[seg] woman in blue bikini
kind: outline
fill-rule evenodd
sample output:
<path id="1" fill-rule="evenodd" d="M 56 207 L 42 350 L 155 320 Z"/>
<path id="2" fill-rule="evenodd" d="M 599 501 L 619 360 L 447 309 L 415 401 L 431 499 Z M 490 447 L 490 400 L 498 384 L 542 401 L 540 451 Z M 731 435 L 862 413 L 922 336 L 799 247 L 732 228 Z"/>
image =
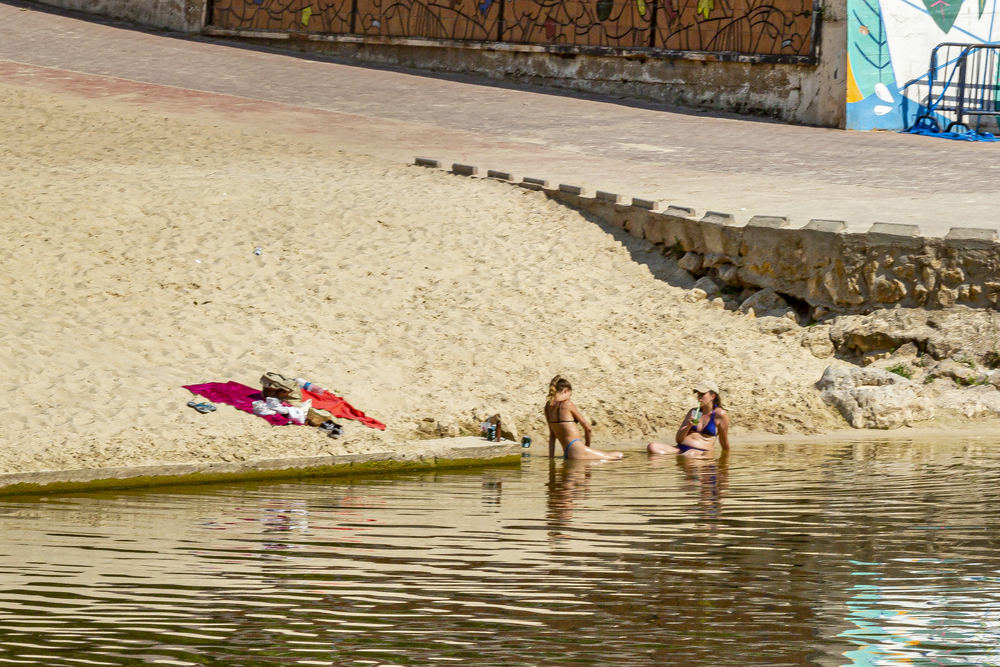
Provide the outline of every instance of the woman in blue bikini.
<path id="1" fill-rule="evenodd" d="M 549 457 L 555 456 L 555 443 L 558 439 L 563 448 L 565 460 L 603 460 L 620 459 L 624 455 L 620 452 L 603 452 L 590 448 L 592 430 L 588 422 L 571 400 L 572 388 L 569 381 L 558 375 L 550 383 L 547 400 L 544 411 L 549 430 Z M 578 424 L 584 428 L 586 442 L 581 441 Z"/>
<path id="2" fill-rule="evenodd" d="M 717 438 L 723 451 L 729 451 L 728 431 L 730 424 L 729 417 L 722 408 L 718 387 L 713 381 L 704 381 L 694 388 L 700 406 L 688 412 L 675 436 L 675 445 L 651 442 L 647 447 L 648 453 L 659 455 L 674 454 L 702 458 L 714 457 L 714 445 Z"/>

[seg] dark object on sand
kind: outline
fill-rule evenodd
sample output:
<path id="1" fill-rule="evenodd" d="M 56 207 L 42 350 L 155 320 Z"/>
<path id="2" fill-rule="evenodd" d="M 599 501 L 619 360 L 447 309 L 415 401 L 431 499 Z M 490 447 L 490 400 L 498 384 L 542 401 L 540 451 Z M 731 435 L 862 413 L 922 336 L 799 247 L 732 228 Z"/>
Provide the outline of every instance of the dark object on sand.
<path id="1" fill-rule="evenodd" d="M 319 429 L 328 433 L 329 437 L 336 439 L 343 435 L 343 426 L 332 421 L 327 421 L 319 426 Z"/>

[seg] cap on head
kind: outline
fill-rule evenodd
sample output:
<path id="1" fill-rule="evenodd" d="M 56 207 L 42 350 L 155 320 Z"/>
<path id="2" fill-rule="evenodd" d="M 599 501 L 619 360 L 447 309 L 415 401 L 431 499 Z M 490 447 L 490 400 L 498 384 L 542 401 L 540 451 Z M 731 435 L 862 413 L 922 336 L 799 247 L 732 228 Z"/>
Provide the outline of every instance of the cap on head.
<path id="1" fill-rule="evenodd" d="M 693 388 L 695 392 L 702 394 L 710 392 L 715 393 L 717 397 L 719 394 L 719 389 L 717 384 L 710 380 L 703 380 Z"/>

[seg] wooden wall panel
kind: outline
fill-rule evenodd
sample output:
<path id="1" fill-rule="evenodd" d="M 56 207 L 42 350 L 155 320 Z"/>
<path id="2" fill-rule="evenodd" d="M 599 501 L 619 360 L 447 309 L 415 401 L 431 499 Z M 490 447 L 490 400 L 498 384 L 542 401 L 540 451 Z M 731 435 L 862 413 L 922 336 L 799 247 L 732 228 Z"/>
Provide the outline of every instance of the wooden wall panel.
<path id="1" fill-rule="evenodd" d="M 358 0 L 358 17 L 356 23 L 357 34 L 399 37 L 420 37 L 434 39 L 450 39 L 487 41 L 496 39 L 498 10 L 496 3 L 491 0 L 480 2 L 473 0 Z"/>
<path id="2" fill-rule="evenodd" d="M 812 54 L 812 0 L 355 0 L 294 0 L 214 0 L 213 25 L 224 28 L 315 32 L 335 34 L 351 33 L 353 7 L 356 12 L 353 24 L 355 35 L 482 41 L 589 47 L 655 47 L 680 51 L 717 52 L 777 56 L 806 56 Z"/>
<path id="3" fill-rule="evenodd" d="M 650 31 L 653 8 L 650 0 L 591 0 L 582 2 L 578 0 L 508 0 L 505 5 L 504 28 L 502 41 L 537 44 L 563 44 L 583 46 L 645 47 L 650 46 Z"/>
<path id="4" fill-rule="evenodd" d="M 812 48 L 812 0 L 658 0 L 663 3 L 657 17 L 656 47 L 684 51 L 731 52 L 743 54 L 778 55 L 810 55 Z"/>
<path id="5" fill-rule="evenodd" d="M 351 0 L 214 0 L 212 12 L 212 25 L 224 28 L 315 32 L 339 34 L 349 33 L 352 4 Z"/>

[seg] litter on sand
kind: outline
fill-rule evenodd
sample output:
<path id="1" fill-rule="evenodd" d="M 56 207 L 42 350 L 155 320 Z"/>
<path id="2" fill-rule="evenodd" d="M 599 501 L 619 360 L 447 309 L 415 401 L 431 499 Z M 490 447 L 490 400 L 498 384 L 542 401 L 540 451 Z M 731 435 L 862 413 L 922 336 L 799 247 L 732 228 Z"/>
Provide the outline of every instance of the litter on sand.
<path id="1" fill-rule="evenodd" d="M 385 425 L 353 407 L 342 398 L 319 386 L 299 378 L 292 378 L 276 373 L 268 372 L 262 376 L 260 390 L 235 382 L 217 382 L 183 386 L 190 391 L 212 402 L 226 404 L 248 413 L 261 417 L 273 425 L 284 425 L 292 423 L 317 427 L 326 432 L 334 439 L 343 436 L 343 427 L 332 420 L 336 418 L 351 419 L 371 428 L 385 430 Z M 208 411 L 214 411 L 216 407 L 208 403 L 198 403 L 192 401 L 187 404 L 201 411 L 196 405 L 208 406 Z"/>
<path id="2" fill-rule="evenodd" d="M 183 386 L 194 394 L 216 403 L 229 405 L 247 413 L 253 414 L 253 402 L 264 398 L 260 390 L 235 382 L 214 382 L 209 383 Z M 291 423 L 287 416 L 275 413 L 270 415 L 259 415 L 273 425 L 283 425 Z"/>

